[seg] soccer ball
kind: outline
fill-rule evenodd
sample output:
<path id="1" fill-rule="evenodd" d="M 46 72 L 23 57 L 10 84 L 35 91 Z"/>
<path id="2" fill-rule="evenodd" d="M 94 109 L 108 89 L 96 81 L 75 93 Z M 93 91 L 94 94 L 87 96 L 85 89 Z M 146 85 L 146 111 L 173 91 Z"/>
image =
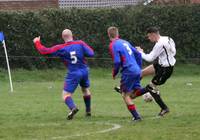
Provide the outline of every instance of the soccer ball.
<path id="1" fill-rule="evenodd" d="M 153 101 L 153 98 L 149 92 L 148 92 L 142 96 L 145 102 L 149 102 Z"/>

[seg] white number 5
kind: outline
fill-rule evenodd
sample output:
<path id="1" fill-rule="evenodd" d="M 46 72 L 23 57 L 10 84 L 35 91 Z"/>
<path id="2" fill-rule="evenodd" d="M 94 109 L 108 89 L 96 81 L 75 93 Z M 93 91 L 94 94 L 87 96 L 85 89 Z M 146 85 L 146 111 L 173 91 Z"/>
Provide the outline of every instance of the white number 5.
<path id="1" fill-rule="evenodd" d="M 72 61 L 72 64 L 76 64 L 77 62 L 76 52 L 75 51 L 71 51 L 73 52 L 70 52 L 70 58 L 72 59 L 71 63 Z"/>

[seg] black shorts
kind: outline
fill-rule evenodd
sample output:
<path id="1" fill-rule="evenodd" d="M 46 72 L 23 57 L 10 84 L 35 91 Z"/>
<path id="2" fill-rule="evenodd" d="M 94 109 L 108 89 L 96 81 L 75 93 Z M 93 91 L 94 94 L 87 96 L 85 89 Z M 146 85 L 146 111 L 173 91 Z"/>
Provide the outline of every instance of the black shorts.
<path id="1" fill-rule="evenodd" d="M 155 71 L 155 75 L 152 80 L 152 83 L 156 85 L 160 85 L 164 84 L 169 77 L 170 77 L 173 72 L 173 66 L 165 67 L 163 67 L 157 63 L 155 63 L 153 64 Z"/>

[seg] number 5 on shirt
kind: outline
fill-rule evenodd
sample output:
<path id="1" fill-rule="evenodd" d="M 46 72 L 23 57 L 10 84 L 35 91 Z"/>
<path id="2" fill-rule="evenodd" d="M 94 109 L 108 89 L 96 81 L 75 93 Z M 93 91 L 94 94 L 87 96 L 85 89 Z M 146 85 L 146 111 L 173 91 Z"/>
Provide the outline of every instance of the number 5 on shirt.
<path id="1" fill-rule="evenodd" d="M 72 61 L 71 62 L 72 64 L 76 64 L 77 62 L 76 52 L 75 51 L 71 51 L 73 52 L 70 52 L 70 57 Z"/>

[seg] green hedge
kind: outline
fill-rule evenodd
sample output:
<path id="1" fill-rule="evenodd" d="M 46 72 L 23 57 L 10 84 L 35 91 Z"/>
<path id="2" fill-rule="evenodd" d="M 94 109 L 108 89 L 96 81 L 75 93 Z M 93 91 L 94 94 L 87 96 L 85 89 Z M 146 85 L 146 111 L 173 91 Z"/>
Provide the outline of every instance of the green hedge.
<path id="1" fill-rule="evenodd" d="M 0 14 L 0 30 L 3 31 L 6 37 L 6 42 L 9 56 L 40 56 L 34 48 L 32 41 L 34 37 L 40 35 L 43 43 L 49 47 L 55 44 L 62 43 L 61 34 L 62 30 L 69 27 L 73 32 L 76 39 L 82 39 L 95 49 L 95 58 L 105 58 L 110 57 L 108 53 L 108 47 L 109 41 L 106 30 L 109 26 L 114 25 L 119 27 L 121 37 L 132 42 L 136 45 L 145 46 L 146 51 L 148 51 L 152 48 L 152 44 L 147 41 L 145 37 L 145 31 L 148 26 L 156 26 L 160 27 L 161 34 L 170 36 L 175 40 L 177 47 L 177 60 L 180 61 L 192 58 L 200 58 L 200 5 L 192 5 L 188 6 L 150 6 L 128 7 L 116 9 L 74 9 L 70 10 L 56 9 L 50 9 L 32 12 L 22 11 L 11 12 L 1 11 Z M 10 60 L 14 68 L 15 67 L 31 68 L 38 67 L 38 68 L 43 67 L 43 62 L 47 63 L 44 67 L 50 67 L 54 65 L 54 61 L 43 58 L 33 58 L 25 57 L 27 58 L 15 57 Z M 0 67 L 5 67 L 5 58 L 0 57 Z M 3 48 L 0 47 L 0 56 L 4 56 Z M 41 60 L 39 63 L 37 59 Z"/>

